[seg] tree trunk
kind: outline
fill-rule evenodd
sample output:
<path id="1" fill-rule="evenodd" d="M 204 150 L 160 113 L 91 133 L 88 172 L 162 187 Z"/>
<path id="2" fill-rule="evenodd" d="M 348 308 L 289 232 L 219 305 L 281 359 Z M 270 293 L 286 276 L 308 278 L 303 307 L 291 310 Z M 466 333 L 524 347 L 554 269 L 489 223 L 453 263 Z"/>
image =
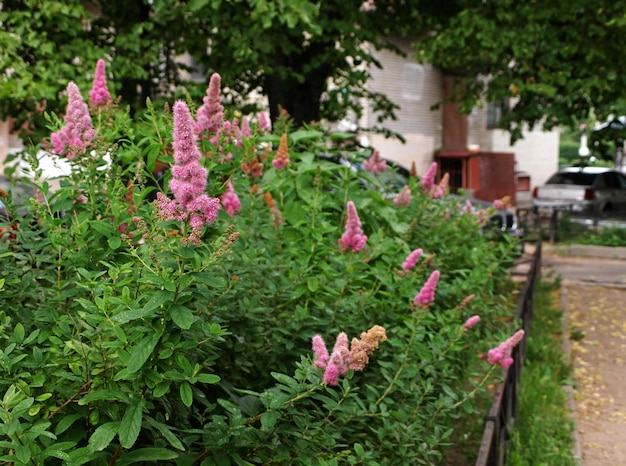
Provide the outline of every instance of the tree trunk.
<path id="1" fill-rule="evenodd" d="M 276 55 L 275 62 L 278 66 L 275 67 L 276 73 L 265 75 L 264 90 L 268 97 L 271 119 L 275 122 L 283 109 L 289 114 L 297 126 L 314 121 L 320 121 L 320 100 L 326 88 L 328 79 L 332 68 L 329 64 L 323 63 L 317 66 L 311 66 L 312 61 L 321 54 L 329 47 L 334 47 L 333 42 L 312 44 L 298 53 L 289 55 L 282 54 Z M 280 72 L 280 68 L 289 68 L 292 72 L 288 77 Z M 295 73 L 305 78 L 301 81 L 294 77 Z"/>

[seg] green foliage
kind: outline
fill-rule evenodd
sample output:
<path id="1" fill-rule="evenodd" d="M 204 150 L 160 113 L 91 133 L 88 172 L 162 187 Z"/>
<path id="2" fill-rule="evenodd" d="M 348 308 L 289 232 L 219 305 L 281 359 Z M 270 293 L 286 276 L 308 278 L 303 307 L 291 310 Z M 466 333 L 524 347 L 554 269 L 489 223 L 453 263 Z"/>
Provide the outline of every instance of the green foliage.
<path id="1" fill-rule="evenodd" d="M 482 220 L 451 198 L 433 199 L 422 192 L 415 177 L 409 181 L 413 196 L 410 206 L 398 207 L 377 177 L 316 158 L 336 140 L 313 128 L 288 132 L 289 166 L 278 171 L 271 163 L 281 134 L 265 135 L 254 126 L 252 138 L 231 138 L 224 132 L 216 142 L 203 135 L 198 142 L 209 176 L 206 191 L 210 196 L 222 196 L 230 180 L 241 201 L 241 212 L 233 217 L 220 210 L 217 221 L 203 229 L 200 245 L 188 241 L 190 226 L 186 221 L 162 220 L 153 201 L 155 189 L 168 193 L 169 177 L 154 181 L 155 167 L 172 162 L 172 115 L 149 104 L 145 116 L 135 117 L 115 105 L 91 109 L 97 136 L 83 154 L 69 161 L 74 170 L 56 186 L 40 178 L 39 159 L 47 146 L 34 146 L 22 155 L 33 165 L 35 196 L 20 208 L 7 199 L 11 220 L 1 226 L 15 233 L 0 242 L 0 326 L 0 452 L 3 461 L 15 464 L 128 464 L 161 461 L 173 464 L 432 464 L 441 461 L 444 446 L 452 441 L 457 417 L 473 411 L 475 396 L 494 371 L 477 357 L 510 333 L 510 288 L 506 266 L 517 246 L 512 242 L 497 241 L 484 234 Z M 385 326 L 387 337 L 362 371 L 351 370 L 336 386 L 325 383 L 311 352 L 311 338 L 318 333 L 329 343 L 342 331 L 355 338 L 374 325 Z M 355 253 L 339 251 L 347 201 L 356 204 L 368 242 L 366 249 Z M 434 302 L 425 308 L 413 305 L 411 301 L 435 268 L 442 273 Z M 419 246 L 425 255 L 413 270 L 400 274 L 402 261 Z M 479 327 L 464 332 L 463 321 L 477 312 L 482 318 Z M 50 114 L 47 130 L 58 130 L 60 119 Z M 254 163 L 262 165 L 262 174 L 250 169 Z M 467 304 L 461 304 L 470 293 L 477 296 Z M 291 127 L 285 119 L 274 128 Z"/>
<path id="2" fill-rule="evenodd" d="M 414 2 L 377 2 L 376 13 L 360 11 L 361 0 L 316 2 L 311 0 L 252 0 L 242 1 L 198 0 L 187 2 L 160 0 L 136 2 L 53 0 L 42 2 L 30 0 L 3 1 L 0 11 L 0 70 L 0 118 L 14 117 L 23 138 L 38 141 L 43 137 L 43 110 L 61 113 L 65 104 L 58 82 L 75 81 L 83 90 L 93 77 L 93 65 L 99 57 L 105 59 L 115 79 L 115 91 L 134 112 L 143 110 L 147 98 L 169 100 L 186 92 L 197 102 L 202 100 L 210 74 L 218 71 L 228 84 L 228 100 L 237 105 L 246 105 L 248 114 L 257 104 L 248 98 L 253 89 L 268 97 L 272 117 L 276 119 L 281 108 L 289 111 L 298 124 L 325 119 L 337 122 L 351 110 L 361 113 L 363 98 L 370 99 L 383 120 L 393 116 L 396 107 L 382 94 L 371 92 L 366 84 L 370 76 L 367 66 L 378 66 L 371 49 L 394 48 L 379 35 L 416 29 L 420 19 Z"/>
<path id="3" fill-rule="evenodd" d="M 600 226 L 596 227 L 585 225 L 567 217 L 563 217 L 559 222 L 557 237 L 559 243 L 564 244 L 580 244 L 601 246 L 614 247 L 626 247 L 626 229 L 620 226 Z"/>
<path id="4" fill-rule="evenodd" d="M 524 372 L 520 387 L 520 396 L 515 427 L 512 437 L 512 448 L 506 464 L 511 465 L 542 464 L 577 465 L 573 455 L 573 434 L 574 428 L 564 386 L 571 383 L 571 367 L 567 365 L 563 359 L 561 344 L 564 337 L 562 331 L 562 310 L 556 305 L 555 292 L 558 292 L 559 284 L 548 284 L 544 282 L 539 284 L 535 298 L 535 319 L 532 332 L 528 340 Z"/>

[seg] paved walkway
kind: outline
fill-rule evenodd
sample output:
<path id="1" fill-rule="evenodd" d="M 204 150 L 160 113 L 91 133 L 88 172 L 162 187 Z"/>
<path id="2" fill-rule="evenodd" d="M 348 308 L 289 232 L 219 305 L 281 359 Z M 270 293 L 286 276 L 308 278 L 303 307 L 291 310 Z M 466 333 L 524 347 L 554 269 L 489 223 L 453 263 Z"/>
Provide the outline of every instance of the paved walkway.
<path id="1" fill-rule="evenodd" d="M 574 337 L 565 342 L 566 352 L 573 366 L 575 383 L 572 403 L 576 422 L 577 450 L 582 466 L 626 466 L 626 248 L 571 247 L 558 249 L 545 244 L 542 256 L 542 273 L 544 277 L 551 274 L 562 278 L 561 298 L 565 313 L 566 335 Z"/>

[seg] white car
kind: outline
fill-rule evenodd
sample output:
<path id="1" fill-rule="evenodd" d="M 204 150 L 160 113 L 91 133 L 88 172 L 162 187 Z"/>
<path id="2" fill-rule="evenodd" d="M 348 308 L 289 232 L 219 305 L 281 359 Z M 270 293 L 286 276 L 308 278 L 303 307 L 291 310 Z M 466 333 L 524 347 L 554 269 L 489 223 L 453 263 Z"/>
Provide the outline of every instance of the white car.
<path id="1" fill-rule="evenodd" d="M 533 204 L 535 208 L 549 208 L 556 209 L 560 208 L 578 214 L 586 214 L 594 216 L 604 216 L 617 213 L 626 212 L 626 177 L 623 173 L 602 167 L 570 167 L 561 170 L 551 176 L 544 185 L 536 187 L 533 192 Z"/>

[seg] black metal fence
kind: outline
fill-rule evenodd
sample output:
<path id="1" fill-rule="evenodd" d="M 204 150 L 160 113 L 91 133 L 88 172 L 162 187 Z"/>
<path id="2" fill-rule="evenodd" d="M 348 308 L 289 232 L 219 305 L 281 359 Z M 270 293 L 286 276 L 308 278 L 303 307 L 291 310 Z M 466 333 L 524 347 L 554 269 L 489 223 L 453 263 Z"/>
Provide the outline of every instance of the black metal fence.
<path id="1" fill-rule="evenodd" d="M 505 459 L 510 438 L 510 430 L 515 421 L 517 413 L 517 403 L 520 377 L 525 355 L 527 336 L 530 330 L 533 314 L 533 304 L 537 282 L 541 268 L 541 239 L 537 243 L 525 284 L 519 297 L 515 317 L 517 322 L 521 322 L 522 328 L 526 331 L 523 339 L 514 349 L 512 355 L 514 362 L 508 369 L 504 370 L 504 379 L 497 387 L 495 397 L 485 421 L 483 436 L 477 459 L 476 466 L 501 466 L 505 465 Z"/>

